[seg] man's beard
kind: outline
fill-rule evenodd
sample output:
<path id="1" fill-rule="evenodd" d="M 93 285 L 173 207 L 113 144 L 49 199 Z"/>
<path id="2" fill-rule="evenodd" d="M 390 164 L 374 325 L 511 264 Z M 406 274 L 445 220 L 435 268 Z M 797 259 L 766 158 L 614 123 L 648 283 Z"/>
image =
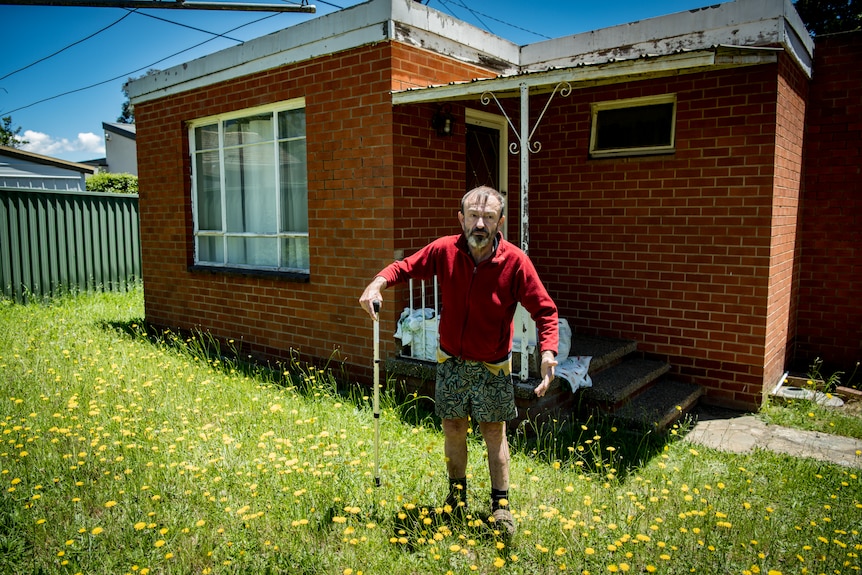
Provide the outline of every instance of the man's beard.
<path id="1" fill-rule="evenodd" d="M 484 235 L 476 234 L 476 230 L 473 230 L 467 237 L 468 244 L 471 248 L 476 249 L 483 249 L 491 243 L 492 239 L 492 235 L 488 232 L 484 232 Z"/>

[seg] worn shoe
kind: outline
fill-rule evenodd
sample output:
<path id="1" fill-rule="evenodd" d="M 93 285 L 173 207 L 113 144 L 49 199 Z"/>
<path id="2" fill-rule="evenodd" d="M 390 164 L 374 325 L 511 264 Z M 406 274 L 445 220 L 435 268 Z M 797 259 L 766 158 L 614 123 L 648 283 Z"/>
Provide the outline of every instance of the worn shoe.
<path id="1" fill-rule="evenodd" d="M 489 520 L 491 523 L 491 527 L 496 530 L 503 539 L 508 540 L 512 538 L 516 532 L 516 526 L 514 518 L 511 512 L 505 508 L 499 508 L 494 510 Z"/>

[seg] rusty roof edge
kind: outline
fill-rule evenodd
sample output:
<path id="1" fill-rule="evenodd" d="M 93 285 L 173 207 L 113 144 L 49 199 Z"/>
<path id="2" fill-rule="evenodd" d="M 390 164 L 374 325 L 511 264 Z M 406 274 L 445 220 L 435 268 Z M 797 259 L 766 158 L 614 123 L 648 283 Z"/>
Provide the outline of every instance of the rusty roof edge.
<path id="1" fill-rule="evenodd" d="M 642 76 L 654 76 L 688 73 L 709 69 L 748 66 L 774 62 L 782 48 L 768 47 L 743 47 L 731 45 L 717 45 L 704 49 L 692 50 L 680 49 L 670 55 L 641 55 L 631 58 L 589 63 L 580 63 L 573 66 L 527 71 L 485 79 L 477 79 L 461 82 L 396 91 L 392 92 L 394 105 L 411 103 L 471 99 L 490 91 L 500 94 L 507 92 L 516 93 L 521 83 L 538 90 L 551 88 L 561 82 L 569 82 L 573 87 L 588 86 Z"/>

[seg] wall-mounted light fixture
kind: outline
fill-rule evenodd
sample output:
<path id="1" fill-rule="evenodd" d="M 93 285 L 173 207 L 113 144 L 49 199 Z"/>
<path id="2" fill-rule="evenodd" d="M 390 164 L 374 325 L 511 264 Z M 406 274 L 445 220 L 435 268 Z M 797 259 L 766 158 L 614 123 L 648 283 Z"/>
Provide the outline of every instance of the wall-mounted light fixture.
<path id="1" fill-rule="evenodd" d="M 444 106 L 440 106 L 439 105 L 432 118 L 431 123 L 432 128 L 441 136 L 448 136 L 453 133 L 454 119 L 448 105 Z"/>

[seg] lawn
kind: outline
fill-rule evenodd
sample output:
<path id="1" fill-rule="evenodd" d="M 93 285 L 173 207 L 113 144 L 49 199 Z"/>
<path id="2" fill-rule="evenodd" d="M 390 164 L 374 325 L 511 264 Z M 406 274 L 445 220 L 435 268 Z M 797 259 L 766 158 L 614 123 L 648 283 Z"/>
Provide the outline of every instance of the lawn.
<path id="1" fill-rule="evenodd" d="M 382 486 L 374 487 L 374 417 L 366 392 L 345 382 L 341 369 L 320 370 L 288 357 L 278 369 L 249 368 L 226 352 L 242 350 L 234 341 L 215 354 L 212 338 L 144 330 L 142 291 L 125 294 L 89 294 L 23 306 L 0 300 L 0 573 L 53 574 L 334 574 L 605 573 L 851 574 L 862 569 L 862 483 L 859 470 L 765 452 L 742 456 L 700 448 L 684 441 L 685 424 L 662 436 L 640 437 L 589 419 L 570 426 L 553 425 L 537 437 L 512 436 L 512 506 L 519 532 L 507 546 L 487 521 L 488 475 L 481 441 L 471 438 L 469 477 L 470 515 L 462 521 L 440 521 L 433 506 L 442 504 L 446 487 L 441 431 L 433 419 L 423 416 L 415 401 L 396 401 L 386 390 L 380 422 Z"/>

